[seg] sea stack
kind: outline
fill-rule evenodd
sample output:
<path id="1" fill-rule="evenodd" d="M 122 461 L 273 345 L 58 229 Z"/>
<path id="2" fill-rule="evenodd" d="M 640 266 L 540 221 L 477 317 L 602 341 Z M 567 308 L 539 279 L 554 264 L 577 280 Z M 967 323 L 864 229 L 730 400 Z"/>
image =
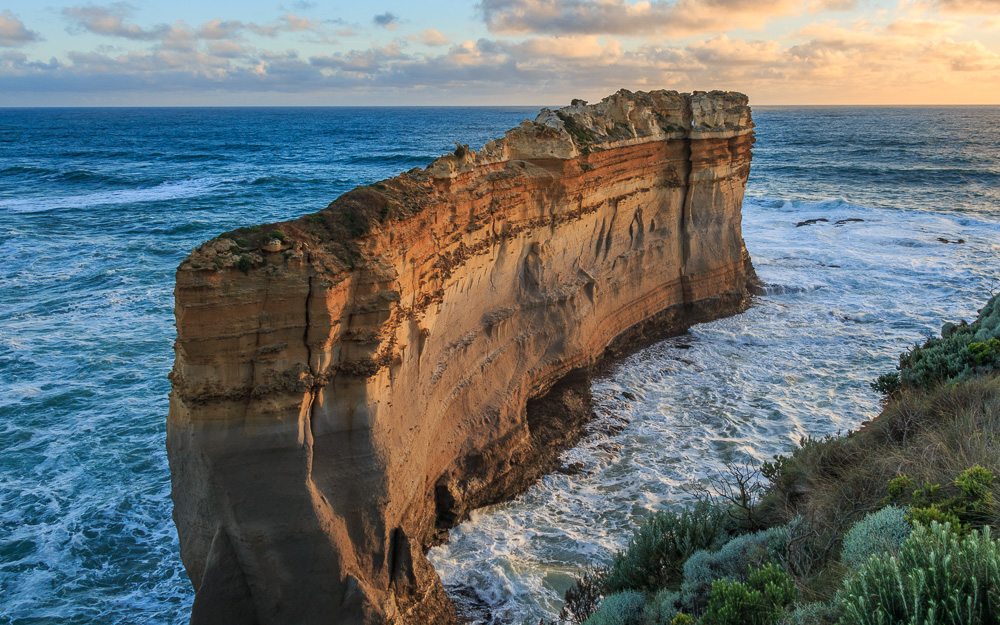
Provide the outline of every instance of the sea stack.
<path id="1" fill-rule="evenodd" d="M 196 591 L 191 622 L 200 625 L 426 624 L 456 622 L 454 610 L 424 553 L 473 508 L 514 496 L 557 462 L 558 452 L 577 439 L 590 413 L 588 373 L 610 350 L 744 309 L 754 274 L 741 234 L 741 206 L 751 160 L 753 125 L 746 95 L 730 92 L 622 91 L 592 105 L 576 100 L 567 109 L 547 110 L 475 152 L 464 145 L 423 168 L 350 191 L 319 212 L 288 222 L 240 229 L 205 243 L 181 263 L 176 275 L 176 340 L 167 436 L 174 510 L 184 564 Z"/>

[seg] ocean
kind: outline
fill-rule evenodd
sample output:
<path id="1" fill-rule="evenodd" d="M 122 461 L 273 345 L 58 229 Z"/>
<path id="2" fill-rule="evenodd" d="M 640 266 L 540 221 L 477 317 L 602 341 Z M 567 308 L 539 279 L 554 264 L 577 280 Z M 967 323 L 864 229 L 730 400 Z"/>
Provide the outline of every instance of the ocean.
<path id="1" fill-rule="evenodd" d="M 342 192 L 427 163 L 459 142 L 476 147 L 536 113 L 539 107 L 451 108 L 0 109 L 0 623 L 187 623 L 193 593 L 181 563 L 171 513 L 164 433 L 174 330 L 172 290 L 175 266 L 199 243 L 236 226 L 288 219 L 321 209 Z M 558 612 L 561 593 L 585 564 L 604 563 L 627 541 L 633 523 L 655 510 L 684 504 L 689 486 L 717 477 L 728 462 L 757 462 L 793 448 L 800 438 L 845 432 L 877 414 L 880 401 L 867 382 L 892 368 L 899 353 L 948 322 L 971 318 L 990 293 L 1000 291 L 1000 107 L 759 107 L 754 110 L 758 140 L 744 207 L 744 239 L 768 291 L 741 315 L 694 327 L 689 333 L 634 353 L 592 382 L 598 418 L 594 432 L 564 458 L 583 467 L 576 475 L 551 474 L 513 502 L 480 510 L 428 554 L 450 590 L 484 623 L 535 623 Z M 611 422 L 624 425 L 615 435 L 603 434 Z"/>

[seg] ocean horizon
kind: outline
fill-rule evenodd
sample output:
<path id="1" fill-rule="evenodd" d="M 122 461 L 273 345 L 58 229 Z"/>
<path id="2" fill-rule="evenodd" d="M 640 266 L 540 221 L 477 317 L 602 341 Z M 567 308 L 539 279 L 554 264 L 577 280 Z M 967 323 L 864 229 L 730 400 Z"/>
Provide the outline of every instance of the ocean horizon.
<path id="1" fill-rule="evenodd" d="M 164 433 L 175 330 L 173 304 L 174 270 L 195 245 L 238 226 L 287 220 L 319 210 L 344 192 L 427 164 L 459 143 L 476 148 L 536 114 L 540 107 L 436 106 L 302 107 L 0 107 L 0 377 L 0 623 L 187 623 L 194 594 L 180 560 L 171 506 Z M 687 488 L 719 477 L 727 462 L 759 462 L 792 449 L 802 437 L 820 437 L 850 430 L 879 413 L 880 398 L 867 383 L 894 366 L 899 353 L 950 323 L 972 319 L 1000 279 L 1000 106 L 754 106 L 757 142 L 743 209 L 743 237 L 766 289 L 747 312 L 702 325 L 630 355 L 592 382 L 598 421 L 624 427 L 597 428 L 563 459 L 584 468 L 578 474 L 550 474 L 516 500 L 477 511 L 429 556 L 450 592 L 484 623 L 536 623 L 555 614 L 570 580 L 591 562 L 608 562 L 635 523 L 655 511 L 688 503 Z"/>

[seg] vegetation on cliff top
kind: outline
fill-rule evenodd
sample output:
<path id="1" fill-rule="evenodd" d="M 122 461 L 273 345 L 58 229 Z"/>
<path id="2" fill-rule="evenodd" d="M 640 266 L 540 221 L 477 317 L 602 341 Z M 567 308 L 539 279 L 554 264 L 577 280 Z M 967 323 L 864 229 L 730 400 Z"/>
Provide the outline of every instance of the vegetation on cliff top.
<path id="1" fill-rule="evenodd" d="M 803 440 L 798 449 L 755 468 L 732 468 L 732 479 L 685 511 L 655 513 L 637 527 L 631 540 L 607 567 L 590 570 L 568 590 L 560 622 L 593 625 L 715 625 L 745 623 L 764 625 L 939 623 L 1000 624 L 1000 542 L 994 534 L 1000 523 L 1000 354 L 1000 307 L 995 296 L 985 305 L 974 324 L 946 325 L 941 338 L 931 339 L 901 355 L 896 385 L 872 384 L 887 393 L 884 409 L 877 418 L 845 436 Z"/>

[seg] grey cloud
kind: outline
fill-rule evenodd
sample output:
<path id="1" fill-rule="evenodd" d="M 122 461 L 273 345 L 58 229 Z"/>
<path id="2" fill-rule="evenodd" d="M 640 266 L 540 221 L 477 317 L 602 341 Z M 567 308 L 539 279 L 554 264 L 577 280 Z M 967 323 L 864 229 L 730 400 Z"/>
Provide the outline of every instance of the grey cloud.
<path id="1" fill-rule="evenodd" d="M 799 8 L 799 0 L 679 0 L 672 2 L 657 0 L 632 4 L 623 0 L 482 0 L 478 7 L 487 26 L 492 32 L 505 33 L 598 34 L 632 35 L 669 34 L 689 34 L 715 31 L 737 26 L 760 26 L 770 18 L 792 13 Z"/>
<path id="2" fill-rule="evenodd" d="M 132 40 L 161 41 L 168 47 L 177 48 L 188 47 L 198 40 L 240 40 L 245 32 L 251 32 L 262 36 L 275 37 L 284 32 L 320 31 L 323 27 L 323 22 L 288 13 L 268 24 L 230 20 L 214 19 L 194 29 L 182 21 L 176 22 L 173 26 L 162 24 L 146 28 L 125 21 L 136 11 L 133 5 L 122 2 L 104 6 L 92 5 L 68 7 L 62 13 L 71 20 L 71 29 L 80 30 L 102 35 L 120 37 Z"/>
<path id="3" fill-rule="evenodd" d="M 391 29 L 397 25 L 399 17 L 390 12 L 385 13 L 374 16 L 373 21 L 376 25 Z"/>
<path id="4" fill-rule="evenodd" d="M 154 40 L 162 38 L 170 29 L 167 25 L 158 25 L 149 29 L 145 29 L 135 24 L 126 23 L 125 19 L 135 11 L 133 6 L 123 2 L 118 2 L 107 6 L 91 5 L 70 7 L 63 9 L 63 15 L 72 20 L 71 28 L 102 35 L 121 37 L 132 40 Z"/>
<path id="5" fill-rule="evenodd" d="M 0 47 L 19 47 L 31 43 L 40 39 L 38 33 L 27 29 L 23 23 L 9 10 L 4 10 L 0 15 Z"/>

